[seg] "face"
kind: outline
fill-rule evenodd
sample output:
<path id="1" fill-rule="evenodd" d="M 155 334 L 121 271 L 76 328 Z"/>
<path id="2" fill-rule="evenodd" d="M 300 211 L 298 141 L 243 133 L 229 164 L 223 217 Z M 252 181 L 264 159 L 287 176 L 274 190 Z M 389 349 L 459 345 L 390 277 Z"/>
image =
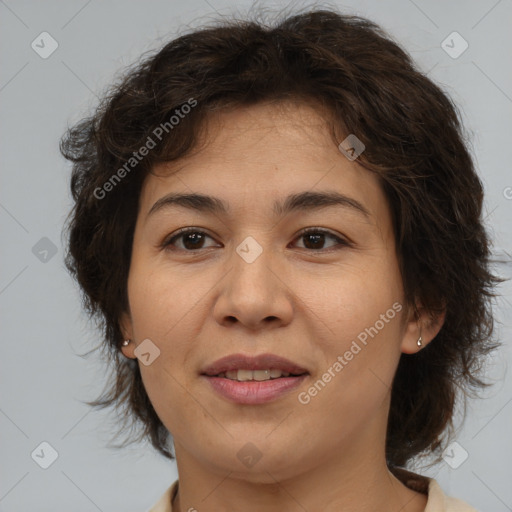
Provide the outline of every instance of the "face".
<path id="1" fill-rule="evenodd" d="M 122 350 L 127 357 L 136 357 L 135 347 L 139 347 L 139 363 L 144 385 L 157 414 L 173 437 L 178 457 L 186 457 L 218 474 L 230 473 L 255 481 L 291 477 L 295 471 L 341 460 L 358 460 L 383 450 L 391 383 L 401 352 L 415 352 L 419 325 L 406 317 L 402 283 L 397 260 L 389 207 L 377 177 L 344 156 L 333 142 L 322 116 L 310 106 L 268 103 L 218 114 L 210 119 L 206 143 L 185 159 L 156 167 L 142 188 L 128 283 L 130 312 L 121 319 L 123 334 L 134 341 Z M 201 371 L 219 359 L 232 354 L 255 355 L 272 354 L 285 358 L 308 371 L 292 389 L 264 403 L 239 403 L 217 392 Z M 201 207 L 199 202 L 170 202 L 168 194 L 202 194 L 225 204 L 226 210 Z M 253 467 L 243 461 L 246 453 L 262 457 Z M 320 201 L 321 194 L 338 194 L 339 201 Z M 290 205 L 289 197 L 302 194 L 303 200 Z M 423 331 L 423 342 L 429 341 L 429 332 Z M 177 232 L 187 227 L 189 234 Z"/>

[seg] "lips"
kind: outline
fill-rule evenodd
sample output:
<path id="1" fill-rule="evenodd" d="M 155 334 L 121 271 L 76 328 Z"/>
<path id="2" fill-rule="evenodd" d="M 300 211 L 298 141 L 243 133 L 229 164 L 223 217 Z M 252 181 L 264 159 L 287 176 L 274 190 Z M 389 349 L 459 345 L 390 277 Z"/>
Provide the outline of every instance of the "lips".
<path id="1" fill-rule="evenodd" d="M 262 354 L 255 356 L 250 356 L 242 354 L 234 354 L 222 358 L 207 366 L 200 371 L 201 375 L 211 376 L 216 376 L 224 372 L 236 370 L 260 370 L 277 369 L 293 375 L 301 375 L 309 373 L 308 370 L 293 362 L 283 357 L 272 354 Z"/>
<path id="2" fill-rule="evenodd" d="M 290 395 L 292 391 L 297 390 L 308 377 L 307 373 L 300 376 L 290 376 L 258 382 L 259 381 L 244 381 L 242 382 L 214 376 L 200 376 L 217 396 L 232 403 L 239 405 L 262 405 L 271 403 Z"/>

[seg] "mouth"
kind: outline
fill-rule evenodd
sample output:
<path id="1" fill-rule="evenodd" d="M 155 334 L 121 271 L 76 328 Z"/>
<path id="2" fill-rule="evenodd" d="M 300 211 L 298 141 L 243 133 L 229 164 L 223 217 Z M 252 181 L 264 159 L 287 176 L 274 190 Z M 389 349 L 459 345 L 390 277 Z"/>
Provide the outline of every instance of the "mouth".
<path id="1" fill-rule="evenodd" d="M 217 394 L 231 402 L 240 404 L 253 405 L 262 404 L 276 400 L 296 388 L 306 379 L 309 374 L 308 370 L 285 358 L 271 354 L 264 354 L 257 356 L 249 356 L 242 354 L 235 354 L 223 358 L 203 369 L 200 375 L 207 380 L 210 386 Z"/>
<path id="2" fill-rule="evenodd" d="M 308 374 L 307 372 L 299 373 L 292 373 L 277 369 L 253 370 L 239 369 L 222 372 L 213 376 L 215 377 L 224 378 L 241 382 L 252 381 L 256 381 L 260 382 L 290 377 L 297 377 Z"/>
<path id="3" fill-rule="evenodd" d="M 295 389 L 299 387 L 309 374 L 304 374 L 296 376 L 291 375 L 279 377 L 261 381 L 253 380 L 240 381 L 219 376 L 202 376 L 207 382 L 216 395 L 232 403 L 247 405 L 260 405 L 275 401 L 283 397 Z"/>
<path id="4" fill-rule="evenodd" d="M 288 359 L 274 354 L 262 354 L 254 356 L 243 354 L 234 354 L 223 357 L 201 370 L 201 375 L 212 376 L 222 376 L 234 380 L 267 380 L 271 378 L 278 378 L 291 375 L 298 376 L 309 372 L 307 369 L 302 367 Z"/>

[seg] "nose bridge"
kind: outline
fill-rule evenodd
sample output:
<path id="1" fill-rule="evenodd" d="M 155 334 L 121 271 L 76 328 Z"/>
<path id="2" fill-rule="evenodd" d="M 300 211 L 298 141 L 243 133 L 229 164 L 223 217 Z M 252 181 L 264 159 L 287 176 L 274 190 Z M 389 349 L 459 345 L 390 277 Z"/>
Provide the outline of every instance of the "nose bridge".
<path id="1" fill-rule="evenodd" d="M 269 244 L 259 243 L 255 238 L 248 236 L 235 248 L 235 252 L 232 257 L 232 267 L 226 278 L 215 309 L 215 314 L 218 322 L 225 322 L 228 317 L 231 322 L 235 319 L 251 328 L 256 328 L 258 324 L 269 318 L 286 323 L 290 321 L 292 309 L 287 289 L 278 274 L 276 263 L 276 256 L 272 251 Z"/>
<path id="2" fill-rule="evenodd" d="M 263 295 L 271 294 L 276 287 L 275 279 L 276 279 L 275 273 L 272 269 L 272 261 L 275 257 L 269 244 L 263 245 L 265 242 L 260 238 L 261 244 L 253 236 L 247 236 L 236 248 L 233 257 L 232 285 L 242 288 L 242 292 L 244 286 L 248 288 L 250 292 L 245 296 L 250 298 L 251 296 L 256 300 L 264 298 Z"/>

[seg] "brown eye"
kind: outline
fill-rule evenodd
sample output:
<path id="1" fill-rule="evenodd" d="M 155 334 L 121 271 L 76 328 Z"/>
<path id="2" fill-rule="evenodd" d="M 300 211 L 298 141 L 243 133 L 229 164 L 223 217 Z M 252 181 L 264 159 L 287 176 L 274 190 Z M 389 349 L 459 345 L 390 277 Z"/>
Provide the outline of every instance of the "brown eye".
<path id="1" fill-rule="evenodd" d="M 190 252 L 196 250 L 205 248 L 204 244 L 206 239 L 209 238 L 213 240 L 209 235 L 202 231 L 195 229 L 188 228 L 181 230 L 163 243 L 161 247 L 171 250 L 174 248 Z M 180 245 L 176 247 L 176 241 L 181 241 Z"/>
<path id="2" fill-rule="evenodd" d="M 297 239 L 304 239 L 304 248 L 306 249 L 315 251 L 333 248 L 340 245 L 345 246 L 349 245 L 346 241 L 335 235 L 329 231 L 319 228 L 308 228 L 301 233 Z M 323 247 L 328 239 L 334 240 L 336 243 L 327 248 Z"/>

